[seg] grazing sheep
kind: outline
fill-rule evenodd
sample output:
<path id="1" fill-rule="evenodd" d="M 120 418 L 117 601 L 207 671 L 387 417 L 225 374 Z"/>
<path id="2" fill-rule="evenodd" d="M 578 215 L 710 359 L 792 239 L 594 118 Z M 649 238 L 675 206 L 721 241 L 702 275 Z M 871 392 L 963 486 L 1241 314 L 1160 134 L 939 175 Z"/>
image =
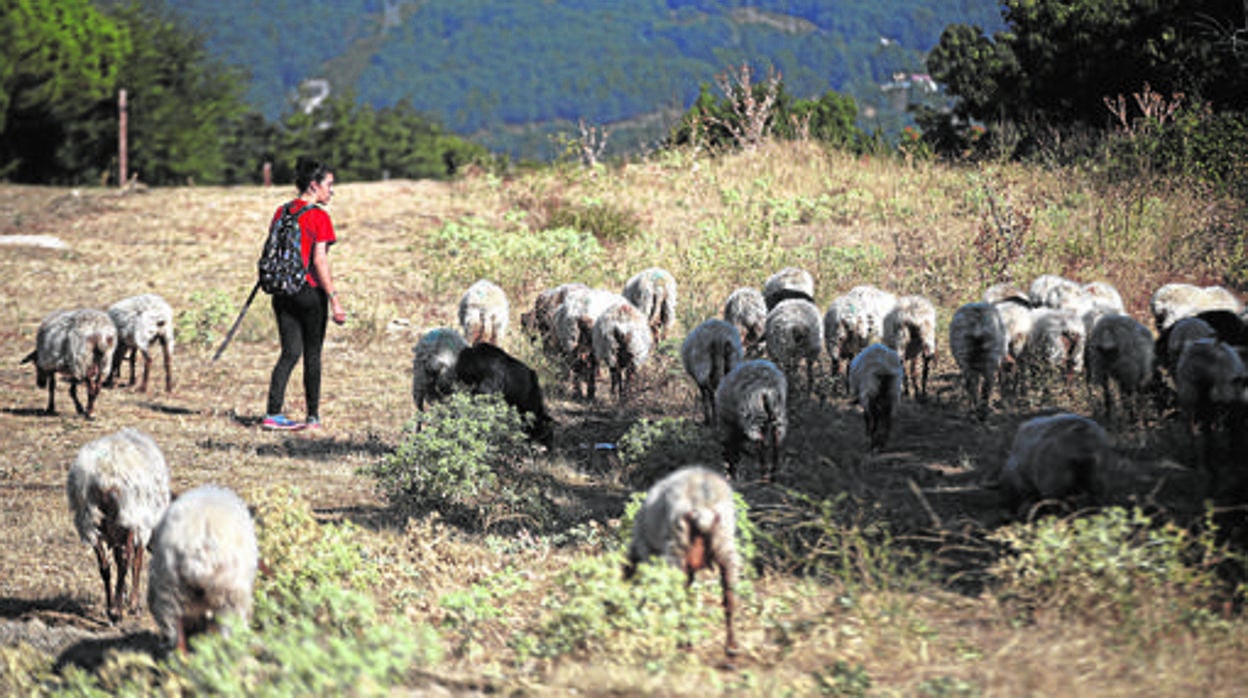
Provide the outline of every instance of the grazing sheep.
<path id="1" fill-rule="evenodd" d="M 724 477 L 704 467 L 695 465 L 683 467 L 668 475 L 651 487 L 635 519 L 624 575 L 627 580 L 634 575 L 638 564 L 656 556 L 687 574 L 687 584 L 692 584 L 696 571 L 714 566 L 719 568 L 726 629 L 725 653 L 732 657 L 737 651 L 733 623 L 735 604 L 734 590 L 741 570 L 735 540 L 736 514 L 732 487 Z"/>
<path id="2" fill-rule="evenodd" d="M 592 344 L 595 361 L 607 367 L 611 382 L 611 391 L 620 403 L 624 403 L 632 391 L 636 373 L 648 358 L 654 341 L 650 326 L 644 313 L 627 301 L 621 301 L 608 308 L 595 320 L 592 330 Z"/>
<path id="3" fill-rule="evenodd" d="M 1085 358 L 1086 376 L 1089 387 L 1100 384 L 1103 394 L 1106 419 L 1112 419 L 1111 379 L 1117 385 L 1122 401 L 1126 405 L 1131 421 L 1135 421 L 1138 398 L 1146 388 L 1153 378 L 1155 366 L 1154 340 L 1150 331 L 1144 325 L 1127 315 L 1108 315 L 1100 320 L 1093 328 L 1085 346 Z"/>
<path id="4" fill-rule="evenodd" d="M 1067 385 L 1072 385 L 1074 373 L 1083 371 L 1084 348 L 1086 343 L 1086 327 L 1081 317 L 1071 310 L 1044 307 L 1032 310 L 1032 327 L 1020 359 L 1020 364 L 1029 374 L 1032 379 L 1039 378 L 1051 369 L 1058 369 L 1062 374 Z"/>
<path id="5" fill-rule="evenodd" d="M 882 449 L 887 442 L 901 396 L 904 371 L 902 359 L 898 353 L 889 347 L 878 343 L 872 343 L 852 360 L 849 370 L 849 384 L 851 393 L 863 410 L 868 441 L 873 452 Z"/>
<path id="6" fill-rule="evenodd" d="M 706 424 L 713 425 L 718 421 L 715 405 L 715 392 L 724 376 L 743 360 L 743 347 L 737 328 L 725 320 L 711 318 L 703 322 L 687 335 L 681 347 L 681 360 L 686 371 L 692 377 L 699 389 Z"/>
<path id="7" fill-rule="evenodd" d="M 133 610 L 137 601 L 144 550 L 170 499 L 170 476 L 163 454 L 149 436 L 132 428 L 123 429 L 82 446 L 68 472 L 67 487 L 68 502 L 80 540 L 93 547 L 104 587 L 107 613 L 110 622 L 117 623 L 128 609 Z M 115 591 L 111 586 L 110 552 L 117 571 Z M 128 596 L 126 589 L 127 572 L 131 575 L 135 593 Z"/>
<path id="8" fill-rule="evenodd" d="M 1029 287 L 1028 296 L 1033 307 L 1047 307 L 1056 308 L 1061 307 L 1061 299 L 1065 297 L 1082 295 L 1082 286 L 1074 281 L 1058 275 L 1045 274 L 1036 278 Z"/>
<path id="9" fill-rule="evenodd" d="M 766 307 L 769 312 L 783 300 L 796 297 L 814 302 L 814 279 L 810 273 L 802 269 L 794 267 L 786 267 L 767 278 L 764 284 L 763 291 Z M 797 292 L 797 295 L 785 292 Z"/>
<path id="10" fill-rule="evenodd" d="M 805 363 L 807 379 L 806 384 L 806 394 L 813 394 L 815 368 L 823 349 L 823 328 L 818 307 L 811 301 L 799 299 L 788 299 L 780 302 L 768 313 L 765 326 L 766 350 L 769 357 L 788 374 L 795 374 L 800 364 Z"/>
<path id="11" fill-rule="evenodd" d="M 900 354 L 908 369 L 905 374 L 904 391 L 909 395 L 920 395 L 926 399 L 930 366 L 937 356 L 936 326 L 937 316 L 935 307 L 928 299 L 918 295 L 909 295 L 898 298 L 896 305 L 884 318 L 883 343 Z M 922 357 L 921 383 L 917 374 L 917 362 Z"/>
<path id="12" fill-rule="evenodd" d="M 47 414 L 55 414 L 55 385 L 58 372 L 70 381 L 70 395 L 79 414 L 90 417 L 104 378 L 110 368 L 117 341 L 116 327 L 106 313 L 91 308 L 71 311 L 56 311 L 44 318 L 37 332 L 36 350 L 23 359 L 22 363 L 35 362 L 37 387 L 48 387 Z M 84 410 L 77 394 L 77 385 L 84 382 L 87 392 L 87 404 Z"/>
<path id="13" fill-rule="evenodd" d="M 839 375 L 841 360 L 851 360 L 868 345 L 883 341 L 885 317 L 897 306 L 897 298 L 893 294 L 869 285 L 862 285 L 853 288 L 846 294 L 833 301 L 823 318 L 824 339 L 834 375 Z"/>
<path id="14" fill-rule="evenodd" d="M 538 376 L 528 365 L 492 344 L 484 343 L 462 349 L 457 359 L 455 368 L 456 378 L 474 394 L 501 394 L 505 402 L 513 407 L 522 415 L 529 415 L 533 420 L 526 430 L 530 438 L 549 448 L 553 447 L 553 420 L 545 406 Z"/>
<path id="15" fill-rule="evenodd" d="M 1001 319 L 1006 336 L 1006 354 L 1003 358 L 999 371 L 1002 390 L 1015 395 L 1019 393 L 1021 378 L 1020 361 L 1023 357 L 1034 320 L 1033 309 L 1028 300 L 1015 297 L 1006 297 L 992 304 Z"/>
<path id="16" fill-rule="evenodd" d="M 576 381 L 583 381 L 586 385 L 586 399 L 594 400 L 598 367 L 593 348 L 593 327 L 598 317 L 610 307 L 621 302 L 628 302 L 621 295 L 598 289 L 572 290 L 555 312 L 555 331 L 558 347 L 564 356 Z"/>
<path id="17" fill-rule="evenodd" d="M 747 353 L 756 354 L 758 346 L 765 340 L 765 326 L 768 309 L 762 292 L 752 287 L 742 287 L 733 291 L 726 300 L 723 312 L 723 319 L 737 327 L 743 346 Z"/>
<path id="18" fill-rule="evenodd" d="M 170 504 L 152 535 L 148 593 L 148 604 L 165 646 L 186 653 L 188 637 L 210 630 L 227 631 L 218 621 L 227 616 L 236 616 L 249 621 L 253 603 L 253 585 L 259 565 L 259 553 L 253 520 L 245 503 L 231 490 L 213 485 L 204 485 L 183 493 Z"/>
<path id="19" fill-rule="evenodd" d="M 1029 294 L 1011 283 L 998 283 L 986 289 L 982 300 L 987 303 L 996 304 L 1007 301 L 1014 302 L 1029 307 L 1033 306 Z"/>
<path id="20" fill-rule="evenodd" d="M 1042 500 L 1059 499 L 1079 506 L 1098 503 L 1103 495 L 1101 483 L 1112 463 L 1113 454 L 1110 440 L 1103 427 L 1089 419 L 1069 412 L 1033 418 L 1020 425 L 1014 439 L 1010 454 L 1002 472 L 1002 486 L 1007 506 L 1024 519 L 1032 506 Z"/>
<path id="21" fill-rule="evenodd" d="M 1204 338 L 1187 343 L 1177 362 L 1174 377 L 1178 406 L 1187 419 L 1189 432 L 1194 442 L 1199 431 L 1206 433 L 1206 448 L 1210 447 L 1208 438 L 1224 424 L 1228 414 L 1248 402 L 1248 370 L 1238 352 L 1230 345 L 1213 338 Z"/>
<path id="22" fill-rule="evenodd" d="M 666 338 L 668 330 L 675 321 L 675 311 L 677 300 L 677 287 L 675 277 L 669 272 L 660 268 L 648 268 L 629 278 L 621 294 L 647 318 L 654 344 Z"/>
<path id="23" fill-rule="evenodd" d="M 452 328 L 444 327 L 431 330 L 422 335 L 413 349 L 413 370 L 412 395 L 416 407 L 423 412 L 427 402 L 443 398 L 453 392 L 456 373 L 456 366 L 459 355 L 468 346 L 466 341 L 458 331 Z"/>
<path id="24" fill-rule="evenodd" d="M 461 298 L 458 311 L 459 322 L 465 339 L 472 346 L 484 341 L 500 347 L 504 339 L 509 320 L 509 302 L 504 291 L 494 283 L 483 279 L 472 284 Z"/>
<path id="25" fill-rule="evenodd" d="M 589 289 L 584 283 L 574 282 L 543 291 L 535 298 L 532 310 L 521 315 L 522 326 L 533 341 L 541 340 L 544 351 L 549 355 L 554 356 L 558 355 L 558 344 L 554 329 L 555 315 L 558 308 L 566 299 L 569 293 Z"/>
<path id="26" fill-rule="evenodd" d="M 729 478 L 735 478 L 742 448 L 747 441 L 758 444 L 760 469 L 764 480 L 770 481 L 779 469 L 780 447 L 787 429 L 787 381 L 783 372 L 772 362 L 762 359 L 745 361 L 738 365 L 724 377 L 716 391 L 715 398 L 720 435 L 725 447 L 726 472 Z"/>
<path id="27" fill-rule="evenodd" d="M 1228 310 L 1237 314 L 1243 310 L 1243 305 L 1233 293 L 1220 286 L 1199 287 L 1184 283 L 1174 283 L 1164 285 L 1155 291 L 1150 300 L 1150 309 L 1158 331 L 1163 332 L 1180 319 L 1208 310 Z"/>
<path id="28" fill-rule="evenodd" d="M 128 357 L 130 366 L 130 385 L 134 386 L 136 354 L 141 354 L 143 358 L 143 372 L 138 391 L 146 393 L 151 359 L 149 348 L 153 342 L 159 342 L 162 348 L 166 392 L 172 392 L 172 356 L 174 348 L 174 321 L 172 307 L 159 295 L 148 293 L 124 299 L 112 305 L 107 312 L 117 329 L 118 346 L 113 358 L 108 383 L 112 382 L 119 373 L 122 362 Z"/>
<path id="29" fill-rule="evenodd" d="M 1083 292 L 1091 301 L 1094 307 L 1100 309 L 1103 313 L 1125 315 L 1126 309 L 1120 293 L 1113 285 L 1103 281 L 1096 281 L 1085 284 L 1082 288 Z"/>
<path id="30" fill-rule="evenodd" d="M 995 376 L 1006 353 L 1006 342 L 1005 329 L 999 314 L 993 305 L 981 302 L 964 304 L 956 310 L 950 324 L 950 348 L 961 373 L 965 389 L 973 409 L 982 420 L 987 414 Z"/>
<path id="31" fill-rule="evenodd" d="M 1172 377 L 1175 372 L 1176 365 L 1185 347 L 1193 341 L 1206 338 L 1217 338 L 1217 332 L 1209 323 L 1197 316 L 1189 316 L 1180 319 L 1161 332 L 1156 340 L 1155 351 L 1159 361 L 1166 367 Z"/>

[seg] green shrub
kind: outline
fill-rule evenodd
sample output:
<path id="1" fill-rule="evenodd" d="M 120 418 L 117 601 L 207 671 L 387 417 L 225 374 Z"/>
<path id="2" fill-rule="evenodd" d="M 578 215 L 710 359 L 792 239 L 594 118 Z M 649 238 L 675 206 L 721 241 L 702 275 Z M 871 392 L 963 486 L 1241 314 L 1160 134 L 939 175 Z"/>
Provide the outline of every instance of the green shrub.
<path id="1" fill-rule="evenodd" d="M 604 252 L 593 230 L 571 226 L 546 225 L 542 230 L 498 230 L 479 219 L 468 218 L 457 221 L 451 221 L 429 234 L 419 251 L 426 259 L 425 267 L 433 284 L 434 294 L 443 294 L 449 289 L 464 287 L 481 278 L 490 279 L 505 289 L 521 288 L 531 281 L 534 270 L 541 270 L 543 276 L 552 279 L 580 278 L 584 269 L 597 266 Z"/>
<path id="2" fill-rule="evenodd" d="M 578 204 L 561 204 L 554 207 L 548 212 L 545 228 L 549 230 L 566 228 L 590 233 L 600 244 L 625 244 L 637 238 L 641 230 L 641 220 L 634 211 L 606 202 L 594 200 L 587 200 Z"/>
<path id="3" fill-rule="evenodd" d="M 990 570 L 1001 583 L 999 593 L 1007 600 L 1017 601 L 1030 608 L 1044 607 L 1084 619 L 1103 614 L 1128 627 L 1137 627 L 1151 619 L 1164 618 L 1167 626 L 1173 621 L 1193 621 L 1209 618 L 1207 611 L 1217 599 L 1232 593 L 1219 581 L 1214 564 L 1231 554 L 1215 544 L 1216 528 L 1211 523 L 1196 533 L 1167 522 L 1154 521 L 1138 509 L 1108 508 L 1092 516 L 1070 519 L 1050 519 L 1004 527 L 993 533 L 989 539 L 1007 546 L 1011 554 L 1004 555 Z"/>
<path id="4" fill-rule="evenodd" d="M 498 395 L 474 395 L 458 392 L 430 406 L 417 423 L 409 424 L 397 450 L 363 471 L 378 479 L 381 490 L 395 503 L 414 505 L 418 508 L 437 508 L 449 521 L 488 528 L 501 521 L 520 520 L 542 527 L 552 519 L 553 508 L 533 477 L 527 477 L 525 466 L 532 450 L 524 432 L 525 420 Z"/>
<path id="5" fill-rule="evenodd" d="M 369 590 L 379 579 L 352 526 L 321 526 L 312 519 L 308 505 L 291 492 L 278 492 L 257 502 L 258 539 L 270 572 L 258 577 L 253 620 L 247 625 L 236 619 L 226 620 L 229 635 L 210 633 L 192 638 L 189 655 L 174 654 L 162 660 L 134 652 L 114 653 L 94 673 L 71 666 L 59 676 L 45 676 L 43 686 L 53 693 L 89 696 L 204 695 L 290 696 L 321 695 L 388 695 L 392 686 L 401 685 L 412 666 L 429 666 L 441 660 L 441 644 L 435 631 L 428 626 L 414 627 L 404 617 L 380 618 L 369 594 L 346 586 Z"/>
<path id="6" fill-rule="evenodd" d="M 199 345 L 205 347 L 213 346 L 224 337 L 224 328 L 228 328 L 233 321 L 236 310 L 229 294 L 219 288 L 193 292 L 188 300 L 187 309 L 177 314 L 175 322 L 177 342 L 181 344 Z"/>
<path id="7" fill-rule="evenodd" d="M 568 656 L 629 665 L 662 665 L 679 662 L 689 654 L 681 648 L 717 638 L 722 639 L 723 617 L 716 580 L 714 595 L 691 593 L 685 587 L 685 574 L 666 564 L 640 565 L 633 579 L 625 582 L 622 577 L 623 559 L 617 555 L 585 557 L 575 560 L 555 580 L 554 589 L 544 606 L 547 610 L 538 628 L 517 636 L 512 645 L 521 661 L 530 656 L 549 658 Z"/>
<path id="8" fill-rule="evenodd" d="M 636 421 L 619 439 L 617 444 L 626 483 L 635 487 L 648 487 L 668 473 L 685 465 L 701 463 L 713 467 L 718 461 L 720 446 L 711 433 L 687 418 L 662 417 L 658 419 L 642 418 Z"/>

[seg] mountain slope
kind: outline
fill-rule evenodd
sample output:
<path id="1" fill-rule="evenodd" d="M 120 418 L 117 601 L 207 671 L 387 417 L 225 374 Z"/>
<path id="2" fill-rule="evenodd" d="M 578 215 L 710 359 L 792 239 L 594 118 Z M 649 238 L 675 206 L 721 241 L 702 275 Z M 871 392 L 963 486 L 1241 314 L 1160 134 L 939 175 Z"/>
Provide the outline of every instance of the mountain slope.
<path id="1" fill-rule="evenodd" d="M 679 112 L 693 100 L 701 84 L 713 82 L 716 73 L 748 61 L 761 68 L 773 65 L 782 75 L 789 94 L 807 99 L 832 89 L 852 95 L 863 105 L 888 109 L 878 87 L 896 72 L 923 72 L 923 58 L 947 24 L 959 22 L 994 28 L 1001 25 L 996 3 L 985 0 L 876 0 L 872 3 L 815 1 L 640 0 L 624 3 L 606 0 L 272 0 L 262 11 L 246 0 L 177 0 L 176 11 L 206 36 L 209 49 L 228 63 L 245 66 L 253 78 L 247 97 L 271 119 L 290 109 L 294 88 L 305 79 L 326 78 L 337 92 L 353 91 L 357 98 L 380 108 L 405 99 L 418 109 L 441 119 L 453 131 L 489 141 L 517 128 L 583 119 L 593 124 L 612 124 L 666 109 Z"/>

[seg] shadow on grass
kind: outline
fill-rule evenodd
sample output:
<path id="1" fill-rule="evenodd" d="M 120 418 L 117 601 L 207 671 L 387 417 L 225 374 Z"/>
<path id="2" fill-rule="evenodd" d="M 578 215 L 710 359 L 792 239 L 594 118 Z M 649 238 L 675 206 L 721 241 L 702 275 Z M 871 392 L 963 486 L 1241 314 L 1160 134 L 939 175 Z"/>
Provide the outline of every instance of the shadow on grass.
<path id="1" fill-rule="evenodd" d="M 113 638 L 95 639 L 83 639 L 66 648 L 58 657 L 52 669 L 59 674 L 71 666 L 77 667 L 89 672 L 94 672 L 104 664 L 110 654 L 114 652 L 135 652 L 144 653 L 159 659 L 165 655 L 159 636 L 149 630 Z"/>
<path id="2" fill-rule="evenodd" d="M 25 599 L 6 597 L 0 599 L 0 618 L 11 619 L 18 619 L 33 614 L 38 614 L 42 616 L 61 617 L 67 621 L 76 624 L 91 620 L 87 610 L 78 599 L 63 594 L 51 598 L 31 599 Z"/>

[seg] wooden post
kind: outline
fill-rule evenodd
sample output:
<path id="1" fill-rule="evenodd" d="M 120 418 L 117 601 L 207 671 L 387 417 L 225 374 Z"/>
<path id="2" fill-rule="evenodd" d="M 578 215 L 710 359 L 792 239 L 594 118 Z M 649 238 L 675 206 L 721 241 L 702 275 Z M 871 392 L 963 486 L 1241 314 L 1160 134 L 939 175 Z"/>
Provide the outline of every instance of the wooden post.
<path id="1" fill-rule="evenodd" d="M 267 188 L 272 186 L 272 163 L 266 160 L 263 165 L 263 185 Z"/>
<path id="2" fill-rule="evenodd" d="M 126 100 L 127 94 L 125 89 L 121 89 L 119 93 L 119 180 L 118 178 L 119 187 L 125 187 L 128 175 L 127 170 L 127 107 Z"/>

